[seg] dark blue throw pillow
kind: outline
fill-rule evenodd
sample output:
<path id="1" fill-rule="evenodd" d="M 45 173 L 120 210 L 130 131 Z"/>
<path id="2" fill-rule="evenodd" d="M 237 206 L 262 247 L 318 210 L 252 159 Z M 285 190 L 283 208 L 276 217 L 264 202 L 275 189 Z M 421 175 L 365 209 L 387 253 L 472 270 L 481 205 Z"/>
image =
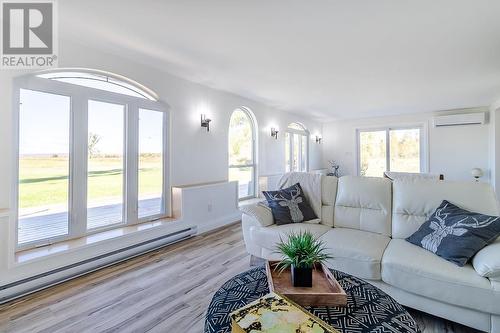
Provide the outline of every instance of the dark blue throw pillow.
<path id="1" fill-rule="evenodd" d="M 477 252 L 500 236 L 500 221 L 498 216 L 490 216 L 465 210 L 445 200 L 444 200 L 428 220 L 412 235 L 406 239 L 409 242 L 430 251 L 443 258 L 461 267 L 465 265 Z"/>
<path id="2" fill-rule="evenodd" d="M 308 202 L 299 183 L 298 183 L 290 187 L 276 191 L 262 191 L 271 209 L 276 224 L 279 225 L 294 223 L 298 223 L 311 220 L 318 218 L 317 217 Z"/>

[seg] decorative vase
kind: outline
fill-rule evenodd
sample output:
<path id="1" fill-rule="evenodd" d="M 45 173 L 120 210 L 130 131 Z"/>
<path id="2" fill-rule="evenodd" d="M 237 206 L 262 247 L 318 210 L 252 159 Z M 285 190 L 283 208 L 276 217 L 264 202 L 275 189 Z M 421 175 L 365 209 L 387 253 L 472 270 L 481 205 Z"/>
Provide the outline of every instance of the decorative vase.
<path id="1" fill-rule="evenodd" d="M 293 264 L 291 267 L 291 275 L 292 285 L 295 287 L 312 287 L 312 268 L 307 268 L 295 267 Z"/>

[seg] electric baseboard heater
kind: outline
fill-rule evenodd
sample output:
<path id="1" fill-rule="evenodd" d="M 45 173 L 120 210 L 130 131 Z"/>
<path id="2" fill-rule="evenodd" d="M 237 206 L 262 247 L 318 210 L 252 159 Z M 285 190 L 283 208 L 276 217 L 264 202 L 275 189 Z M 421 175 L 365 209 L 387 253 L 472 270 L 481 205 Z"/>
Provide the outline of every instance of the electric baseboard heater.
<path id="1" fill-rule="evenodd" d="M 191 227 L 168 234 L 146 241 L 115 250 L 84 260 L 49 271 L 26 278 L 4 285 L 0 286 L 0 304 L 4 303 L 31 293 L 47 288 L 100 269 L 132 258 L 155 250 L 194 236 L 197 232 L 197 226 Z"/>

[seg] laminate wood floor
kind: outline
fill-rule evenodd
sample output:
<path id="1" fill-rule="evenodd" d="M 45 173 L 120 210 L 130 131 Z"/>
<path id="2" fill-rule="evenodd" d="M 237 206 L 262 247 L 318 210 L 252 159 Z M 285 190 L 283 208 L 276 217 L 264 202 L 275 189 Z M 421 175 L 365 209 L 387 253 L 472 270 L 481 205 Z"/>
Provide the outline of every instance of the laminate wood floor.
<path id="1" fill-rule="evenodd" d="M 213 294 L 226 280 L 250 267 L 250 256 L 245 252 L 240 224 L 235 224 L 219 230 L 184 241 L 100 270 L 0 306 L 0 332 L 43 332 L 47 333 L 66 332 L 140 332 L 199 333 L 203 332 L 204 314 Z M 412 310 L 412 314 L 422 327 L 424 333 L 445 332 L 475 332 L 463 326 L 456 324 Z"/>

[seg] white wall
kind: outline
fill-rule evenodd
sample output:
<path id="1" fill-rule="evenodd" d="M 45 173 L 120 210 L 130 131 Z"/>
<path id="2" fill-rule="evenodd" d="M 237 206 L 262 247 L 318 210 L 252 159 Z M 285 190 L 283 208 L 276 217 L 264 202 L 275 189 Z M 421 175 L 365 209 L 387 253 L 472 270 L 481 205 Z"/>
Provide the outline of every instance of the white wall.
<path id="1" fill-rule="evenodd" d="M 487 112 L 489 108 L 474 108 L 476 109 L 456 110 L 442 112 L 417 114 L 400 116 L 366 118 L 362 119 L 338 121 L 329 123 L 323 125 L 323 138 L 325 164 L 332 159 L 341 165 L 341 174 L 356 174 L 357 155 L 356 150 L 356 129 L 363 128 L 373 128 L 391 126 L 395 127 L 399 126 L 424 125 L 424 135 L 427 142 L 427 158 L 428 169 L 430 173 L 444 174 L 446 180 L 471 180 L 471 168 L 480 167 L 485 173 L 482 181 L 489 181 L 491 165 L 490 156 L 490 130 L 494 127 L 490 124 L 447 127 L 434 128 L 432 120 L 433 115 L 472 112 Z"/>
<path id="2" fill-rule="evenodd" d="M 489 151 L 491 171 L 491 182 L 498 194 L 499 193 L 500 187 L 500 168 L 500 100 L 499 103 L 494 103 L 490 108 L 490 119 L 491 125 L 489 143 L 490 141 Z"/>

